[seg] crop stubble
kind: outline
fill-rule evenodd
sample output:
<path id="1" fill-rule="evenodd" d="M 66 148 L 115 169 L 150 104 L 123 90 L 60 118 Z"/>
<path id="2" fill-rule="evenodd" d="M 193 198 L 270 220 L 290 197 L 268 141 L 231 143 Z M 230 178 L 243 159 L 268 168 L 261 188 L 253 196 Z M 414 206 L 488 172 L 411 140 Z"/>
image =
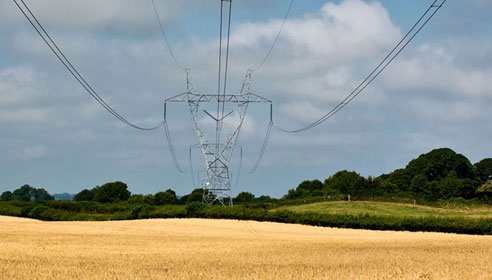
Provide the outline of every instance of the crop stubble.
<path id="1" fill-rule="evenodd" d="M 0 279 L 236 279 L 492 279 L 492 237 L 433 233 L 388 232 L 324 228 L 296 225 L 242 221 L 194 219 L 168 219 L 104 222 L 48 222 L 0 216 Z"/>

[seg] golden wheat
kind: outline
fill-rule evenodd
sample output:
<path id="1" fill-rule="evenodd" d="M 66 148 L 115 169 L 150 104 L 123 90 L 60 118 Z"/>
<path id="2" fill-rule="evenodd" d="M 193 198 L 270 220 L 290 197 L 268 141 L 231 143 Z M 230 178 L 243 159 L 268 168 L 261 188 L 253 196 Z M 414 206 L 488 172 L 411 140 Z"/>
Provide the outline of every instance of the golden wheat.
<path id="1" fill-rule="evenodd" d="M 105 222 L 43 222 L 21 218 L 0 217 L 0 279 L 492 279 L 492 237 L 471 236 L 450 234 L 369 231 L 325 228 L 271 223 L 219 220 L 186 219 L 152 220 Z"/>

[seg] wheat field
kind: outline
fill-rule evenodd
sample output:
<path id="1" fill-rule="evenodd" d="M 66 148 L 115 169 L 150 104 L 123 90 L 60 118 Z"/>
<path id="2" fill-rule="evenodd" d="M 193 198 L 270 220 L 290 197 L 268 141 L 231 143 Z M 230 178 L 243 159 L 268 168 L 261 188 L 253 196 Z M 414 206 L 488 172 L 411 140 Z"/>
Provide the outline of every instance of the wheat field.
<path id="1" fill-rule="evenodd" d="M 492 279 L 492 237 L 431 233 L 388 232 L 324 228 L 296 225 L 225 220 L 181 219 L 102 222 L 44 222 L 33 220 L 0 216 L 0 279 Z"/>

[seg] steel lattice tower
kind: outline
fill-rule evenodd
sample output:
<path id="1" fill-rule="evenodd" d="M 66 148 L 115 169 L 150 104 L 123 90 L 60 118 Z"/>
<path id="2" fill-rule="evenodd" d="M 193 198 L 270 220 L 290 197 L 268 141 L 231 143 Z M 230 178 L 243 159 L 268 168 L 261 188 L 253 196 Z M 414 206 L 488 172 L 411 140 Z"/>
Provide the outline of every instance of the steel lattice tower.
<path id="1" fill-rule="evenodd" d="M 252 71 L 248 70 L 239 94 L 226 94 L 222 95 L 212 94 L 197 94 L 194 83 L 189 69 L 186 69 L 187 92 L 165 100 L 165 119 L 167 102 L 176 102 L 187 103 L 191 114 L 193 125 L 199 140 L 199 144 L 204 160 L 206 173 L 205 178 L 202 183 L 203 192 L 203 202 L 210 204 L 218 202 L 224 205 L 228 204 L 232 207 L 231 173 L 229 167 L 234 151 L 237 147 L 236 143 L 250 103 L 269 103 L 271 108 L 272 102 L 267 99 L 250 92 Z M 228 137 L 221 137 L 223 130 L 223 123 L 225 119 L 233 114 L 233 111 L 221 117 L 217 118 L 205 110 L 200 111 L 200 107 L 206 103 L 213 103 L 216 102 L 219 109 L 227 104 L 234 105 L 238 118 L 238 122 L 233 131 L 229 132 Z M 215 133 L 216 139 L 212 141 L 206 137 L 203 129 L 200 124 L 199 115 L 201 112 L 214 120 L 216 129 Z M 219 111 L 216 116 L 220 116 Z"/>
<path id="2" fill-rule="evenodd" d="M 253 70 L 248 70 L 239 94 L 228 94 L 227 89 L 232 8 L 232 0 L 220 0 L 220 32 L 218 64 L 218 88 L 216 94 L 200 94 L 196 92 L 196 88 L 189 69 L 185 69 L 187 86 L 187 92 L 165 100 L 164 111 L 164 123 L 166 123 L 166 107 L 168 102 L 178 102 L 187 103 L 191 114 L 193 125 L 199 140 L 199 144 L 191 146 L 200 146 L 205 165 L 205 177 L 202 183 L 203 193 L 203 202 L 210 204 L 218 202 L 224 205 L 228 204 L 232 206 L 231 172 L 229 167 L 235 149 L 240 148 L 236 144 L 250 103 L 270 103 L 270 125 L 267 136 L 270 132 L 272 121 L 272 101 L 250 92 L 252 75 Z M 198 117 L 202 111 L 206 120 L 215 122 L 215 131 L 207 133 L 205 127 L 199 123 L 205 119 Z M 227 29 L 227 43 L 223 45 L 224 21 L 224 2 L 228 12 Z M 206 110 L 200 110 L 208 104 L 216 106 L 216 114 L 213 115 Z M 227 120 L 228 132 L 224 127 L 224 120 Z M 236 117 L 237 122 L 232 121 L 233 117 Z M 190 165 L 191 163 L 191 148 L 190 149 Z M 261 154 L 265 151 L 263 146 Z"/>

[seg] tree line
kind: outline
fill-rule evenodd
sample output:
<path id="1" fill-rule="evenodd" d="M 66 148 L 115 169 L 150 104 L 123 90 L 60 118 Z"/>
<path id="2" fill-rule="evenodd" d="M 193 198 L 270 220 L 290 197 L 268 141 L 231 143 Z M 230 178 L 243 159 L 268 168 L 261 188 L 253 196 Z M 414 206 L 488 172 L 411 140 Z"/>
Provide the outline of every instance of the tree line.
<path id="1" fill-rule="evenodd" d="M 394 197 L 413 198 L 431 201 L 454 198 L 475 199 L 492 202 L 492 158 L 487 158 L 473 164 L 464 156 L 446 148 L 441 148 L 419 156 L 408 163 L 406 167 L 378 177 L 364 177 L 353 171 L 340 171 L 329 177 L 322 182 L 320 180 L 304 181 L 295 188 L 291 189 L 280 200 L 266 196 L 255 197 L 251 192 L 242 192 L 232 199 L 234 203 L 244 204 L 253 203 L 273 203 L 283 201 L 325 197 L 345 197 L 349 195 L 362 198 L 377 197 Z M 195 189 L 191 193 L 178 198 L 175 192 L 171 189 L 147 195 L 132 194 L 125 183 L 117 181 L 81 191 L 74 196 L 74 201 L 78 202 L 87 201 L 106 203 L 128 202 L 133 204 L 162 205 L 183 205 L 202 201 L 203 189 Z M 0 197 L 0 201 L 47 201 L 55 199 L 44 189 L 39 189 L 25 185 L 12 192 L 6 191 Z"/>
<path id="2" fill-rule="evenodd" d="M 447 148 L 441 148 L 422 155 L 410 161 L 406 167 L 378 177 L 370 177 L 366 178 L 353 171 L 339 171 L 322 182 L 318 180 L 302 182 L 297 188 L 289 190 L 283 199 L 295 199 L 325 196 L 349 195 L 361 197 L 383 196 L 415 198 L 431 201 L 444 200 L 452 198 L 479 199 L 486 201 L 492 201 L 492 158 L 486 158 L 472 165 L 465 156 L 456 153 L 452 150 Z"/>
<path id="3" fill-rule="evenodd" d="M 9 191 L 3 192 L 0 197 L 0 201 L 10 201 L 14 200 L 21 201 L 25 201 L 38 200 L 47 201 L 54 200 L 54 197 L 48 193 L 45 189 L 41 188 L 37 189 L 28 185 L 24 185 L 18 189 L 13 191 L 14 192 Z"/>

